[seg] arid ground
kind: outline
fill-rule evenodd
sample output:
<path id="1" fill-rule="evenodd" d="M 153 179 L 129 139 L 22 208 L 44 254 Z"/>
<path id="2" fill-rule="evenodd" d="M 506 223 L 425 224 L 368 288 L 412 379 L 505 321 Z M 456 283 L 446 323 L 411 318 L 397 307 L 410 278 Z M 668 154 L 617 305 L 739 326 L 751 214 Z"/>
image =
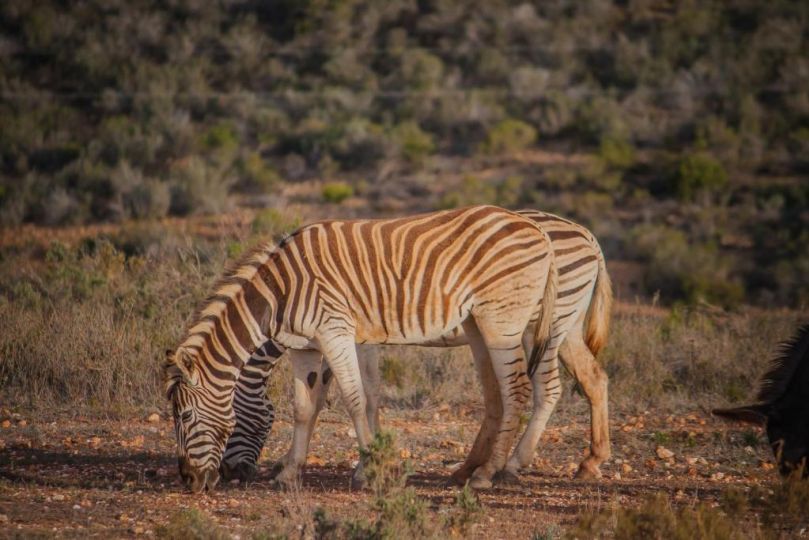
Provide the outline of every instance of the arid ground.
<path id="1" fill-rule="evenodd" d="M 350 470 L 357 457 L 347 416 L 336 404 L 321 417 L 300 490 L 281 492 L 270 487 L 269 465 L 283 453 L 292 433 L 290 423 L 281 414 L 268 444 L 257 480 L 248 486 L 224 485 L 212 494 L 197 496 L 187 493 L 180 484 L 175 461 L 171 421 L 139 418 L 122 421 L 93 421 L 7 415 L 0 434 L 0 510 L 3 536 L 153 536 L 181 510 L 196 507 L 235 537 L 248 538 L 272 532 L 311 537 L 311 512 L 319 506 L 335 517 L 355 518 L 370 517 L 370 494 L 349 489 Z M 482 509 L 468 530 L 474 538 L 555 538 L 584 515 L 612 505 L 635 506 L 656 493 L 667 493 L 673 505 L 716 504 L 728 488 L 745 490 L 778 482 L 761 432 L 724 424 L 698 409 L 664 417 L 650 410 L 632 416 L 616 410 L 612 416 L 613 458 L 603 466 L 604 478 L 597 481 L 574 481 L 575 466 L 586 451 L 589 423 L 585 400 L 567 394 L 544 437 L 532 468 L 523 475 L 522 485 L 502 487 L 478 495 Z M 408 483 L 429 501 L 430 519 L 436 519 L 454 504 L 458 488 L 445 486 L 447 474 L 462 460 L 474 436 L 481 409 L 441 406 L 407 411 L 383 411 L 383 422 L 398 435 L 398 452 L 414 469 Z M 745 515 L 753 527 L 761 527 L 754 510 Z"/>

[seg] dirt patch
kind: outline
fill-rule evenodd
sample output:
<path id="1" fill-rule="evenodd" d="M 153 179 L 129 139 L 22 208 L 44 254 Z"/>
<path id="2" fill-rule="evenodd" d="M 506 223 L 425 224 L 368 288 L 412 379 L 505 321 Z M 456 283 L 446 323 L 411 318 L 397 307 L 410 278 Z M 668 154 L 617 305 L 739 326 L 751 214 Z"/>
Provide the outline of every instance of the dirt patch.
<path id="1" fill-rule="evenodd" d="M 368 517 L 369 493 L 352 491 L 349 486 L 351 470 L 357 455 L 346 416 L 338 409 L 325 412 L 312 443 L 309 462 L 299 490 L 283 492 L 272 489 L 268 466 L 285 452 L 292 426 L 284 419 L 279 420 L 263 457 L 258 479 L 249 486 L 224 485 L 213 494 L 196 497 L 185 492 L 177 476 L 171 422 L 111 422 L 16 419 L 0 430 L 0 512 L 6 521 L 0 536 L 43 534 L 80 537 L 98 537 L 152 535 L 180 509 L 197 508 L 233 535 L 246 538 L 304 518 L 320 506 L 331 515 L 348 519 Z M 575 481 L 571 475 L 586 450 L 589 426 L 583 401 L 577 398 L 553 419 L 531 470 L 524 472 L 521 485 L 503 486 L 478 495 L 484 510 L 470 530 L 474 537 L 527 537 L 535 533 L 556 535 L 584 514 L 612 504 L 635 506 L 651 495 L 665 491 L 676 505 L 718 501 L 723 491 L 731 487 L 743 490 L 776 481 L 768 449 L 760 432 L 726 426 L 698 411 L 666 416 L 648 412 L 632 415 L 619 411 L 612 418 L 613 458 L 603 466 L 604 478 L 597 481 Z M 446 486 L 447 476 L 468 450 L 478 424 L 476 408 L 448 410 L 444 407 L 412 411 L 384 411 L 384 423 L 397 433 L 400 451 L 410 462 L 414 472 L 409 482 L 429 503 L 430 512 L 438 516 L 454 503 L 458 488 Z"/>

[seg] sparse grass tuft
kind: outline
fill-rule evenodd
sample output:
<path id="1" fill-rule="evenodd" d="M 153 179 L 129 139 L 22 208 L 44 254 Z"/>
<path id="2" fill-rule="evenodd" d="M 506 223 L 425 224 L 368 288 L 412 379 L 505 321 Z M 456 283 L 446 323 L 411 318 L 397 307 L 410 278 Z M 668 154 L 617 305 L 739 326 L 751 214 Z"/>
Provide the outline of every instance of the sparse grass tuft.
<path id="1" fill-rule="evenodd" d="M 156 528 L 155 533 L 157 538 L 165 540 L 227 540 L 231 537 L 225 530 L 218 526 L 216 522 L 201 510 L 192 508 L 179 511 L 172 515 L 167 523 Z"/>
<path id="2" fill-rule="evenodd" d="M 665 494 L 659 494 L 653 498 L 649 499 L 638 508 L 617 507 L 597 514 L 584 517 L 565 534 L 568 539 L 613 537 L 620 540 L 642 540 L 653 539 L 690 540 L 696 538 L 707 540 L 726 540 L 746 537 L 744 528 L 718 510 L 702 503 L 692 508 L 674 509 Z"/>

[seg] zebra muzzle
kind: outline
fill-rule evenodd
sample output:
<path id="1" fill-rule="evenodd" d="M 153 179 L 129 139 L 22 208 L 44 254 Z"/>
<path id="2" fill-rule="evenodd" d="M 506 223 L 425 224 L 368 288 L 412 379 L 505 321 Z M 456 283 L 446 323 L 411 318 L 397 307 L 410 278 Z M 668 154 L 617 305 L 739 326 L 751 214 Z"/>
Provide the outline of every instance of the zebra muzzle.
<path id="1" fill-rule="evenodd" d="M 190 466 L 181 457 L 179 461 L 180 469 L 180 475 L 185 485 L 194 493 L 200 493 L 204 491 L 210 492 L 213 491 L 219 480 L 220 476 L 218 471 L 214 468 L 208 468 L 203 470 L 194 468 Z"/>

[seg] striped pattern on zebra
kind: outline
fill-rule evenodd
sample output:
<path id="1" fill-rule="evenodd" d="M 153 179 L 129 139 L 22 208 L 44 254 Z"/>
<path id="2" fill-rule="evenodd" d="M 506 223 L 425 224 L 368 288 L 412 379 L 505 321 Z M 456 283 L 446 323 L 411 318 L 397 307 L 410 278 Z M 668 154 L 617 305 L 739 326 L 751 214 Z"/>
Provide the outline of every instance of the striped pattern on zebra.
<path id="1" fill-rule="evenodd" d="M 488 487 L 495 472 L 503 467 L 519 424 L 518 412 L 529 396 L 527 361 L 520 346 L 523 332 L 531 319 L 537 319 L 534 351 L 541 358 L 548 346 L 557 275 L 548 235 L 532 221 L 497 207 L 482 206 L 389 220 L 325 221 L 303 227 L 275 247 L 264 247 L 251 252 L 215 286 L 166 367 L 166 390 L 173 407 L 180 474 L 193 491 L 215 488 L 224 447 L 235 426 L 233 395 L 240 370 L 256 350 L 270 340 L 279 349 L 321 352 L 334 376 L 354 424 L 360 449 L 366 447 L 372 436 L 366 412 L 366 401 L 354 342 L 416 344 L 435 340 L 462 324 L 477 363 L 491 365 L 504 414 L 496 429 L 488 458 L 472 472 L 472 487 Z M 355 478 L 362 479 L 361 466 Z M 487 406 L 494 406 L 486 394 Z"/>
<path id="2" fill-rule="evenodd" d="M 552 240 L 560 282 L 553 326 L 555 340 L 537 366 L 532 379 L 534 401 L 531 420 L 506 466 L 506 471 L 512 476 L 530 464 L 545 426 L 561 394 L 558 364 L 558 356 L 580 384 L 591 405 L 592 430 L 590 455 L 580 465 L 578 476 L 583 477 L 600 477 L 599 465 L 609 457 L 609 442 L 606 375 L 594 358 L 604 346 L 608 332 L 612 292 L 601 249 L 592 233 L 583 226 L 555 215 L 534 210 L 521 210 L 519 213 L 541 224 Z M 243 445 L 232 439 L 228 441 L 223 468 L 227 477 L 248 481 L 256 469 L 255 457 L 259 452 L 247 451 Z M 296 409 L 295 419 L 313 428 L 330 381 L 329 369 L 324 363 L 306 376 L 309 387 L 302 392 L 310 395 L 311 419 Z M 378 353 L 375 349 L 358 347 L 358 355 L 363 372 L 363 381 L 368 394 L 369 405 L 378 401 Z M 296 478 L 298 466 L 291 448 L 275 471 L 281 481 Z M 459 327 L 426 346 L 455 346 L 467 343 L 463 329 Z M 250 436 L 247 429 L 242 429 L 242 436 L 252 439 L 252 446 L 260 449 L 267 437 L 271 426 L 265 426 L 265 431 L 253 431 Z M 474 458 L 466 463 L 457 476 L 460 481 L 474 464 Z M 311 429 L 301 435 L 306 448 L 312 434 Z M 376 406 L 369 406 L 370 415 L 378 419 Z M 529 338 L 525 343 L 526 353 L 533 345 Z M 253 386 L 255 392 L 264 393 L 266 388 Z M 296 404 L 307 397 L 296 396 Z M 242 423 L 237 412 L 237 429 Z M 239 474 L 242 469 L 251 474 Z"/>

